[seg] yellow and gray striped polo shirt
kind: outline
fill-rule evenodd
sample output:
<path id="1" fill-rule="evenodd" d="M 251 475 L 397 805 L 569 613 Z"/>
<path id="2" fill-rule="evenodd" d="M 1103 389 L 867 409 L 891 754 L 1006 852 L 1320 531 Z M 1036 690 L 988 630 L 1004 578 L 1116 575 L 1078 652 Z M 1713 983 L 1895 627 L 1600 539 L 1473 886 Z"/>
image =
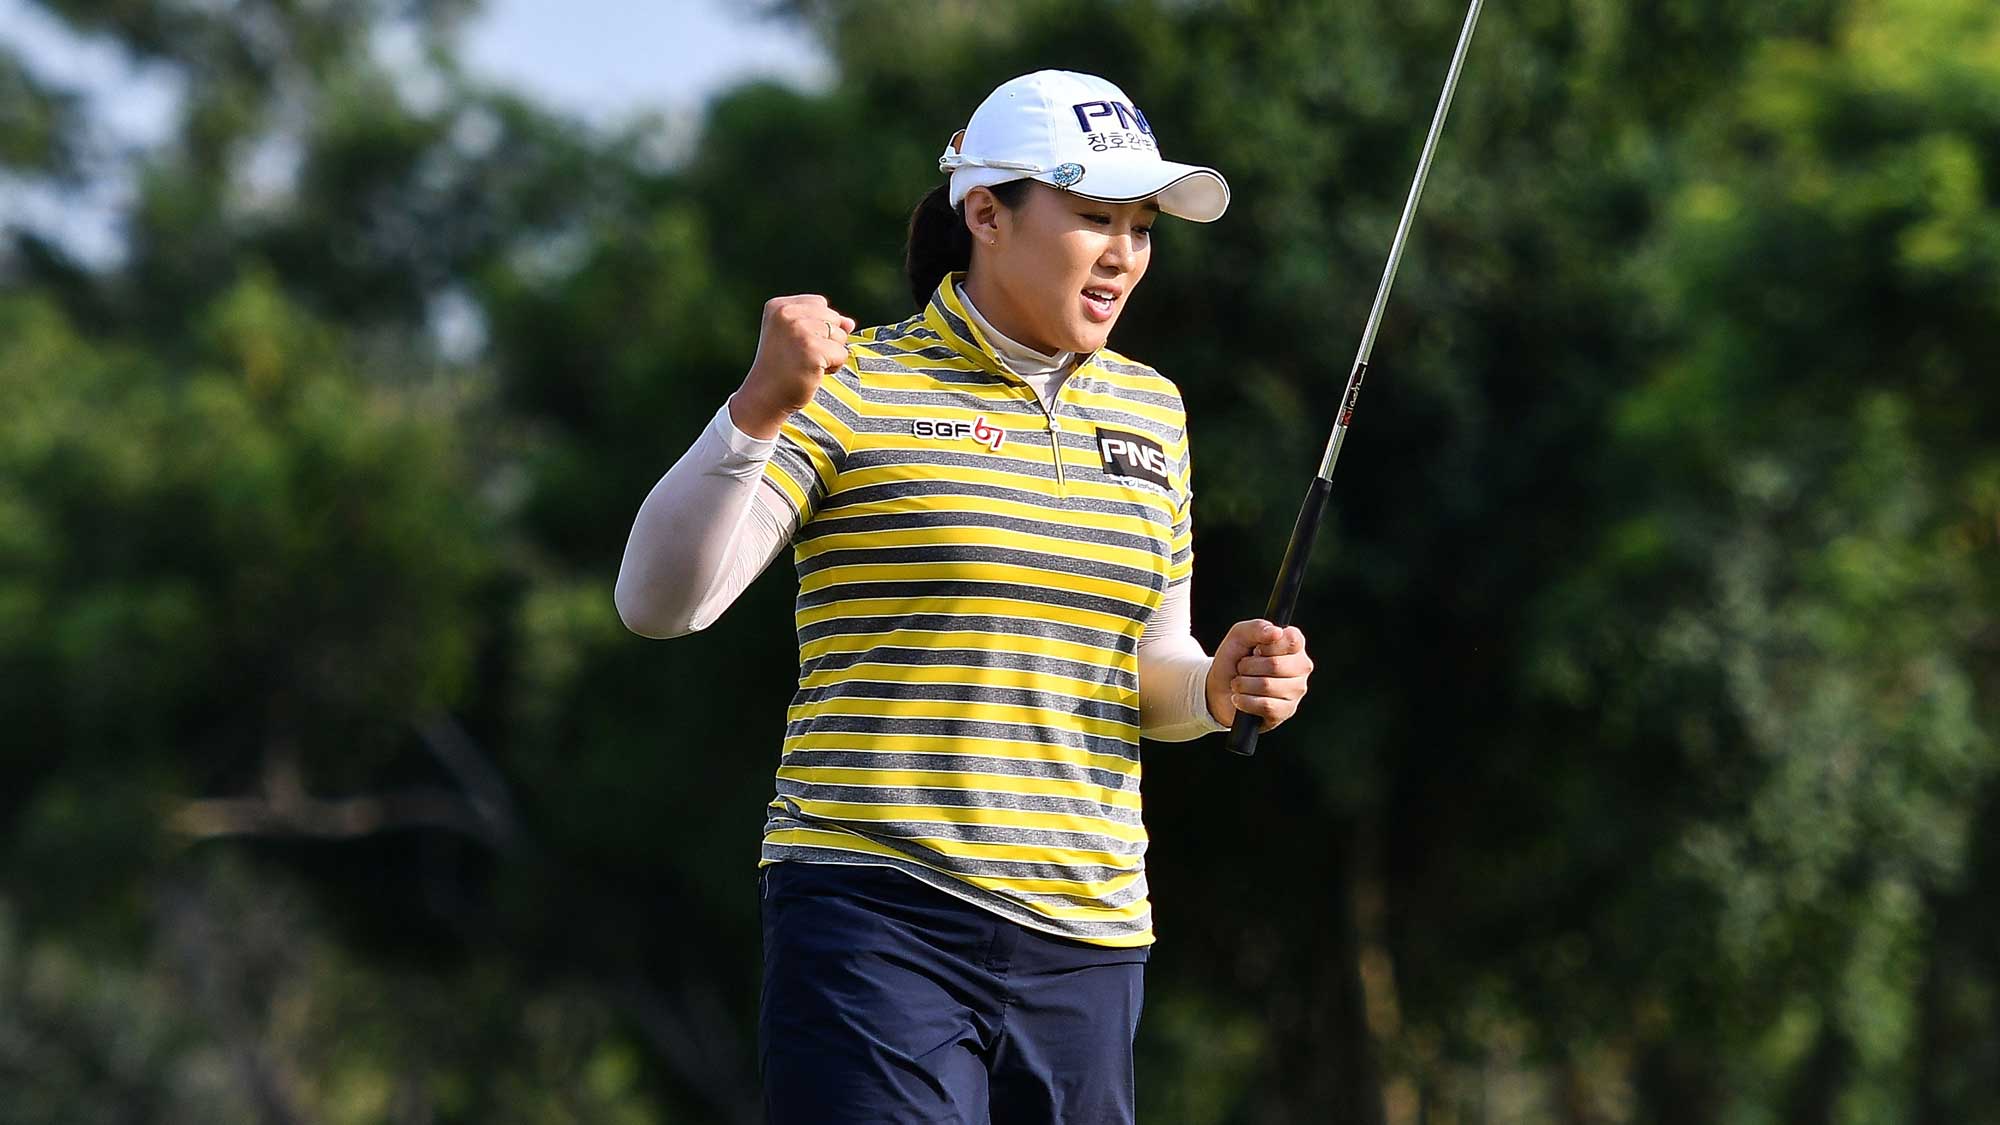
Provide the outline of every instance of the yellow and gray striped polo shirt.
<path id="1" fill-rule="evenodd" d="M 1137 640 L 1169 584 L 1186 580 L 1191 568 L 1190 476 L 1184 410 L 1177 388 L 1154 370 L 1105 350 L 1090 355 L 1064 380 L 1050 406 L 997 360 L 946 278 L 919 316 L 854 334 L 847 366 L 826 376 L 811 404 L 788 420 L 764 478 L 799 512 L 797 629 L 801 666 L 764 836 L 762 860 L 889 865 L 1029 927 L 1104 946 L 1137 946 L 1152 941 L 1141 820 Z"/>

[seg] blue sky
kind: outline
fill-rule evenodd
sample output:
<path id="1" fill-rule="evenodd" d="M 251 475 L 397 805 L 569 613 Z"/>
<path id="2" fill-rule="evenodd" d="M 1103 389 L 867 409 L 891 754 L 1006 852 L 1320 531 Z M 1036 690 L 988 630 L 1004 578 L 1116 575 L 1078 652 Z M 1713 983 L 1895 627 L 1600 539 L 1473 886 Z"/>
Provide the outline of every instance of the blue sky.
<path id="1" fill-rule="evenodd" d="M 487 0 L 460 40 L 464 65 L 485 79 L 524 90 L 542 102 L 606 126 L 638 113 L 661 111 L 672 117 L 692 117 L 712 93 L 749 78 L 774 77 L 808 86 L 826 81 L 829 63 L 803 29 L 762 16 L 750 0 Z M 0 39 L 24 53 L 35 71 L 48 80 L 85 91 L 98 132 L 93 145 L 101 157 L 91 185 L 82 192 L 48 192 L 0 178 L 0 224 L 21 224 L 54 236 L 86 259 L 105 263 L 115 255 L 114 219 L 131 195 L 123 154 L 159 141 L 173 120 L 179 91 L 169 71 L 134 66 L 112 43 L 77 37 L 29 0 L 0 0 Z M 393 36 L 381 48 L 394 54 Z"/>
<path id="2" fill-rule="evenodd" d="M 811 37 L 797 27 L 759 16 L 749 0 L 656 0 L 650 3 L 627 0 L 488 0 L 481 16 L 462 41 L 467 63 L 473 70 L 534 91 L 544 99 L 598 120 L 648 108 L 690 108 L 710 93 L 751 76 L 779 76 L 809 84 L 825 78 L 826 62 Z"/>

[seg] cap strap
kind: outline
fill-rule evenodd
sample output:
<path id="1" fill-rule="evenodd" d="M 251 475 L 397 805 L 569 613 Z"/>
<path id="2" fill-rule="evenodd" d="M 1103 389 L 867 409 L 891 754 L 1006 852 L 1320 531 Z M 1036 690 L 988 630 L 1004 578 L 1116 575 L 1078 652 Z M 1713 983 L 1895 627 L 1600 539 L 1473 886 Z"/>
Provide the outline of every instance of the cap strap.
<path id="1" fill-rule="evenodd" d="M 985 167 L 1025 172 L 1035 176 L 1047 170 L 1039 165 L 1029 163 L 968 157 L 961 151 L 966 130 L 961 129 L 953 135 L 939 159 L 939 171 L 948 173 L 962 167 Z"/>

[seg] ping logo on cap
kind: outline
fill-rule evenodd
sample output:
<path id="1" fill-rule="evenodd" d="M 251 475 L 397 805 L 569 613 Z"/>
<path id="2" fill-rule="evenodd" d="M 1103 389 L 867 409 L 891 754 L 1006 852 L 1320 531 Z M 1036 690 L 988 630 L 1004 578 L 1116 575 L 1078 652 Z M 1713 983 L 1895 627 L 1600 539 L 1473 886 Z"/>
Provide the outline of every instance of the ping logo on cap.
<path id="1" fill-rule="evenodd" d="M 1152 130 L 1143 113 L 1129 103 L 1113 100 L 1094 100 L 1075 104 L 1072 108 L 1082 132 L 1089 133 L 1095 131 L 1091 122 L 1094 118 L 1116 118 L 1117 128 L 1125 130 L 1136 129 L 1141 132 L 1150 134 Z"/>
<path id="2" fill-rule="evenodd" d="M 1157 154 L 1158 145 L 1149 123 L 1142 112 L 1130 103 L 1112 99 L 1101 99 L 1077 103 L 1071 107 L 1083 135 L 1082 139 L 1092 152 L 1103 153 L 1115 150 Z"/>
<path id="3" fill-rule="evenodd" d="M 927 419 L 913 420 L 912 433 L 914 437 L 948 441 L 954 441 L 969 435 L 990 451 L 996 452 L 1004 445 L 1006 430 L 990 422 L 984 414 L 979 414 L 973 422 Z"/>
<path id="4" fill-rule="evenodd" d="M 1132 477 L 1148 481 L 1163 488 L 1171 488 L 1168 477 L 1168 461 L 1161 444 L 1140 434 L 1100 427 L 1097 431 L 1097 442 L 1104 472 L 1109 475 Z"/>

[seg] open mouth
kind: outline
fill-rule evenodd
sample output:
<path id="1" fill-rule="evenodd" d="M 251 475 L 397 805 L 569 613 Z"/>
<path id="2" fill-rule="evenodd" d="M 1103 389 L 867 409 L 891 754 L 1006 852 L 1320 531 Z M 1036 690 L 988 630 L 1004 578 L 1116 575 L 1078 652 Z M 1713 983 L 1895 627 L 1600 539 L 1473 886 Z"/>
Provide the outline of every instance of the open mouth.
<path id="1" fill-rule="evenodd" d="M 1117 301 L 1117 294 L 1111 290 L 1093 287 L 1081 291 L 1088 312 L 1096 319 L 1102 320 L 1111 317 Z"/>

